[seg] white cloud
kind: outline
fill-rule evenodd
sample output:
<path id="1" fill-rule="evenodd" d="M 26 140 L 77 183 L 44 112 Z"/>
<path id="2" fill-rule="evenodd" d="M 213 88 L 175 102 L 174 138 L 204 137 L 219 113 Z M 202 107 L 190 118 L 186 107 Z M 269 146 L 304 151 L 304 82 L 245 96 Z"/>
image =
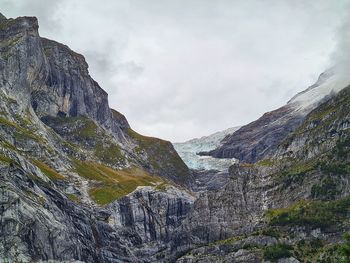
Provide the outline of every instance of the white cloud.
<path id="1" fill-rule="evenodd" d="M 41 34 L 69 45 L 73 49 L 84 54 L 90 66 L 91 74 L 109 94 L 110 106 L 124 113 L 135 130 L 154 136 L 177 141 L 205 135 L 226 128 L 243 124 L 253 120 L 265 112 L 284 104 L 291 96 L 310 85 L 329 64 L 330 55 L 336 45 L 338 27 L 344 23 L 348 10 L 349 1 L 283 1 L 181 0 L 177 1 L 163 0 L 138 1 L 126 0 L 85 1 L 71 0 L 60 1 L 36 0 L 8 1 L 0 0 L 5 16 L 34 15 L 39 18 Z"/>

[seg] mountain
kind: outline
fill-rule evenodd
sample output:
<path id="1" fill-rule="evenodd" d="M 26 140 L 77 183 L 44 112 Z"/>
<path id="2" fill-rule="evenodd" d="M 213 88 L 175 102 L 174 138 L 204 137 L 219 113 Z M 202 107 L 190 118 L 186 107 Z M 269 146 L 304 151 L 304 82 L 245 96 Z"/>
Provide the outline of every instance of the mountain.
<path id="1" fill-rule="evenodd" d="M 350 82 L 339 83 L 335 74 L 323 74 L 319 82 L 294 98 L 283 108 L 265 115 L 254 123 L 243 127 L 232 133 L 241 135 L 242 144 L 241 159 L 250 158 L 254 163 L 238 162 L 229 167 L 228 171 L 189 170 L 179 156 L 170 142 L 141 135 L 132 130 L 123 114 L 109 108 L 107 94 L 89 75 L 84 57 L 71 50 L 66 46 L 39 36 L 37 19 L 32 17 L 6 18 L 0 14 L 0 258 L 0 262 L 208 262 L 328 262 L 349 262 L 350 202 Z M 206 147 L 226 147 L 232 136 L 217 135 L 192 141 L 189 150 Z M 247 150 L 260 144 L 265 146 L 257 149 L 254 156 Z"/>
<path id="2" fill-rule="evenodd" d="M 344 72 L 342 68 L 338 67 L 334 67 L 321 74 L 316 83 L 294 97 L 284 106 L 276 110 L 266 113 L 257 120 L 242 127 L 232 134 L 226 137 L 223 144 L 213 150 L 200 152 L 200 155 L 206 156 L 210 156 L 218 158 L 235 158 L 243 162 L 254 163 L 269 156 L 274 154 L 279 144 L 302 123 L 306 115 L 312 111 L 316 107 L 334 93 L 336 93 L 350 83 L 350 76 Z"/>
<path id="3" fill-rule="evenodd" d="M 344 234 L 349 233 L 350 205 L 349 186 L 350 166 L 350 86 L 347 86 L 337 94 L 329 98 L 306 115 L 302 124 L 287 136 L 277 148 L 274 155 L 255 164 L 236 164 L 230 168 L 230 181 L 224 189 L 204 193 L 196 200 L 192 212 L 183 223 L 182 244 L 192 244 L 192 249 L 176 262 L 264 262 L 325 262 L 349 262 L 350 257 L 347 248 L 350 244 L 350 240 Z"/>
<path id="4" fill-rule="evenodd" d="M 165 239 L 186 213 L 193 202 L 193 197 L 180 189 L 190 182 L 191 174 L 169 141 L 141 135 L 131 129 L 125 117 L 117 111 L 109 108 L 107 94 L 90 76 L 85 58 L 60 43 L 40 37 L 38 33 L 38 20 L 33 17 L 21 17 L 10 20 L 1 15 L 0 24 L 0 164 L 1 241 L 0 258 L 10 262 L 49 260 L 80 260 L 88 262 L 108 262 L 135 258 L 131 251 L 132 246 L 154 239 Z M 166 214 L 161 219 L 152 217 L 147 207 L 147 203 L 156 210 L 166 208 Z M 126 231 L 132 222 L 130 217 L 134 218 L 133 230 Z M 161 199 L 161 207 L 153 198 Z M 135 190 L 139 193 L 128 197 Z"/>
<path id="5" fill-rule="evenodd" d="M 209 151 L 214 149 L 220 146 L 222 141 L 227 135 L 232 133 L 239 129 L 239 127 L 234 127 L 210 135 L 199 138 L 192 139 L 188 141 L 180 143 L 173 143 L 175 149 L 186 164 L 189 168 L 193 169 L 216 170 L 222 171 L 228 169 L 228 167 L 235 163 L 235 159 L 221 159 L 210 157 L 197 155 L 197 153 L 204 151 Z"/>

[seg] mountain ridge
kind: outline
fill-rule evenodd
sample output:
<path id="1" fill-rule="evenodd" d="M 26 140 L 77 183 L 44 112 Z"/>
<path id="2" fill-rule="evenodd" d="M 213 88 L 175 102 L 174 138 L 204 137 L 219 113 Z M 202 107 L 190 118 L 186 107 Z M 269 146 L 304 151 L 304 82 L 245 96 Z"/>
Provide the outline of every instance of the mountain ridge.
<path id="1" fill-rule="evenodd" d="M 217 158 L 235 158 L 243 162 L 254 163 L 262 159 L 266 158 L 274 153 L 278 146 L 288 134 L 296 129 L 303 121 L 306 115 L 324 101 L 333 96 L 343 88 L 350 82 L 350 78 L 344 74 L 340 68 L 337 73 L 336 66 L 321 74 L 316 83 L 293 97 L 287 104 L 275 110 L 266 113 L 257 120 L 243 126 L 238 130 L 232 134 L 227 136 L 223 145 L 211 151 L 204 151 L 198 154 L 205 156 L 211 156 Z"/>
<path id="2" fill-rule="evenodd" d="M 350 243 L 343 235 L 350 232 L 350 178 L 350 87 L 345 87 L 338 93 L 331 93 L 305 115 L 294 115 L 296 109 L 289 106 L 266 114 L 257 121 L 242 127 L 232 134 L 239 135 L 246 141 L 261 142 L 259 152 L 252 147 L 241 150 L 242 158 L 255 160 L 251 163 L 240 162 L 231 165 L 226 172 L 189 170 L 169 142 L 139 134 L 131 129 L 124 115 L 109 108 L 106 95 L 89 76 L 86 61 L 60 44 L 39 38 L 37 18 L 4 19 L 0 17 L 0 261 L 11 262 L 177 262 L 181 263 L 228 262 L 252 263 L 265 262 L 348 262 L 350 255 L 344 252 Z M 232 135 L 219 142 L 223 135 L 213 141 L 224 145 L 230 142 Z"/>

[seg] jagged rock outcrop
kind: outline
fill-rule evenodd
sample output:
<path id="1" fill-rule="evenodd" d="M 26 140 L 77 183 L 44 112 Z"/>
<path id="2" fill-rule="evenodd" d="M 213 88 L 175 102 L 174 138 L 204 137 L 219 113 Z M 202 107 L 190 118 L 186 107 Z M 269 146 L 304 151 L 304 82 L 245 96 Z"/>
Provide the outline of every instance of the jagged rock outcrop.
<path id="1" fill-rule="evenodd" d="M 224 138 L 222 146 L 208 153 L 209 154 L 217 158 L 236 158 L 242 162 L 253 163 L 273 153 L 276 149 L 279 143 L 291 132 L 303 122 L 304 115 L 300 113 L 296 113 L 292 107 L 288 106 L 283 107 L 274 111 L 266 113 L 259 119 L 241 128 L 232 134 Z M 202 152 L 201 155 L 205 155 L 207 154 Z"/>
<path id="2" fill-rule="evenodd" d="M 149 172 L 166 177 L 180 184 L 186 184 L 189 180 L 189 171 L 174 149 L 170 142 L 159 140 L 155 138 L 149 139 L 132 131 L 125 117 L 116 111 L 109 108 L 107 93 L 91 78 L 88 72 L 88 66 L 83 56 L 74 52 L 66 46 L 51 40 L 40 37 L 38 33 L 38 22 L 36 18 L 28 17 L 21 17 L 14 19 L 3 19 L 1 23 L 1 30 L 0 34 L 1 40 L 1 56 L 0 60 L 2 91 L 6 92 L 7 96 L 14 99 L 21 106 L 16 109 L 20 113 L 24 113 L 29 110 L 34 110 L 36 116 L 43 120 L 57 118 L 63 121 L 78 117 L 84 117 L 94 122 L 110 135 L 112 143 L 121 149 L 121 153 L 132 165 L 141 166 Z M 158 144 L 162 151 L 156 152 L 152 149 L 152 144 Z M 53 122 L 44 122 L 49 126 Z M 69 142 L 75 144 L 74 140 Z"/>

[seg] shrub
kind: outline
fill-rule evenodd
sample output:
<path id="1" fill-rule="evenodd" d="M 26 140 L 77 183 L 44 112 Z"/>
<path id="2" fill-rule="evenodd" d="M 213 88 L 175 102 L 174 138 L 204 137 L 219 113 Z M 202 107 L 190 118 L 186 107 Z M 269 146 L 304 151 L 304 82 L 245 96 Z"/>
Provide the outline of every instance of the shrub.
<path id="1" fill-rule="evenodd" d="M 269 260 L 273 262 L 276 262 L 278 259 L 292 256 L 292 247 L 289 245 L 279 243 L 281 244 L 278 244 L 271 246 L 265 248 L 263 253 L 263 257 L 265 260 Z"/>

